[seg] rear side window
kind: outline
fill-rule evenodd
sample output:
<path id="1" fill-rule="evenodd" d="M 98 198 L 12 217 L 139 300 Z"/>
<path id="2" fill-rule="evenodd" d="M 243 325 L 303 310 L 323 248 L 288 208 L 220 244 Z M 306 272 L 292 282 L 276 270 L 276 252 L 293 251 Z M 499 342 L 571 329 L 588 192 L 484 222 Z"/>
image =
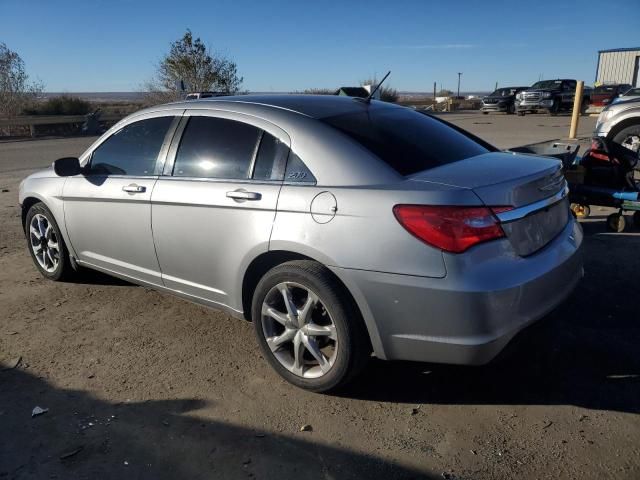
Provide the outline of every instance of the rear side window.
<path id="1" fill-rule="evenodd" d="M 221 118 L 193 116 L 189 120 L 182 137 L 176 156 L 173 173 L 174 176 L 228 179 L 249 179 L 251 166 L 256 147 L 262 131 L 256 127 L 240 122 Z"/>
<path id="2" fill-rule="evenodd" d="M 129 124 L 114 134 L 94 150 L 91 159 L 90 174 L 112 175 L 149 176 L 157 174 L 156 169 L 157 158 L 167 132 L 174 117 L 158 117 Z"/>
<path id="3" fill-rule="evenodd" d="M 487 153 L 489 150 L 469 137 L 439 121 L 428 116 L 408 109 L 394 108 L 377 109 L 371 108 L 364 111 L 339 115 L 322 119 L 326 123 L 352 138 L 369 150 L 402 175 L 409 175 L 445 164 Z"/>
<path id="4" fill-rule="evenodd" d="M 261 138 L 260 145 L 256 157 L 252 178 L 255 180 L 282 180 L 289 150 L 286 144 L 270 134 L 264 131 Z"/>

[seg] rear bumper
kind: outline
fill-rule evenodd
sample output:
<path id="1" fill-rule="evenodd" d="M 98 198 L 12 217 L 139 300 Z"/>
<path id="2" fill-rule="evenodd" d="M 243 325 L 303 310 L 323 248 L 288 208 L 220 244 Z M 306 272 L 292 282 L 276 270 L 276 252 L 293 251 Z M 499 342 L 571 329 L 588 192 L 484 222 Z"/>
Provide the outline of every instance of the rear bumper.
<path id="1" fill-rule="evenodd" d="M 349 277 L 347 283 L 358 289 L 356 299 L 365 302 L 363 310 L 369 331 L 375 326 L 379 349 L 375 354 L 387 359 L 474 365 L 484 364 L 493 359 L 519 331 L 547 314 L 561 303 L 573 290 L 583 275 L 581 252 L 582 234 L 581 228 L 572 218 L 563 231 L 547 246 L 535 254 L 525 258 L 505 255 L 508 245 L 500 241 L 479 245 L 462 255 L 445 257 L 448 271 L 446 278 L 438 279 L 355 270 L 335 269 L 339 276 Z"/>

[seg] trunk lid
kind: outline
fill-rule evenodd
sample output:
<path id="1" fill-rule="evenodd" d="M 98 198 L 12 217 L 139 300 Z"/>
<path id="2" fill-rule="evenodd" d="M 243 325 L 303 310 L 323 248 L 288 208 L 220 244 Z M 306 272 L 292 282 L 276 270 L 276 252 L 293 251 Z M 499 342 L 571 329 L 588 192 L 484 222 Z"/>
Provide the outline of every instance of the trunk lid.
<path id="1" fill-rule="evenodd" d="M 503 229 L 517 254 L 523 256 L 529 255 L 542 248 L 560 233 L 569 220 L 568 200 L 566 196 L 566 182 L 563 175 L 561 162 L 555 159 L 530 155 L 499 152 L 492 152 L 423 171 L 408 178 L 412 181 L 443 184 L 472 190 L 486 206 L 493 207 L 511 206 L 514 210 L 499 215 Z"/>

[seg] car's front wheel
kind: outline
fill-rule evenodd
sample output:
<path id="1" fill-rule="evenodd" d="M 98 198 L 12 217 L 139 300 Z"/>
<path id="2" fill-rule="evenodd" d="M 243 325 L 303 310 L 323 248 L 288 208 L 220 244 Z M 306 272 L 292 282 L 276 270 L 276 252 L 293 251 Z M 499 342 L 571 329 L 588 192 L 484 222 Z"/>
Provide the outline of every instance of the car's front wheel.
<path id="1" fill-rule="evenodd" d="M 29 251 L 36 267 L 44 277 L 55 281 L 62 280 L 70 276 L 73 272 L 66 247 L 58 226 L 51 212 L 44 204 L 39 202 L 31 206 L 27 213 L 25 221 L 25 230 Z"/>
<path id="2" fill-rule="evenodd" d="M 252 317 L 258 342 L 265 356 L 273 368 L 290 383 L 311 391 L 324 392 L 342 387 L 361 371 L 370 355 L 370 347 L 363 321 L 353 301 L 340 283 L 327 268 L 313 261 L 292 261 L 280 265 L 267 272 L 257 285 L 252 302 Z"/>
<path id="3" fill-rule="evenodd" d="M 629 149 L 635 152 L 640 152 L 640 122 L 639 124 L 631 125 L 625 127 L 615 133 L 612 137 L 612 141 Z"/>

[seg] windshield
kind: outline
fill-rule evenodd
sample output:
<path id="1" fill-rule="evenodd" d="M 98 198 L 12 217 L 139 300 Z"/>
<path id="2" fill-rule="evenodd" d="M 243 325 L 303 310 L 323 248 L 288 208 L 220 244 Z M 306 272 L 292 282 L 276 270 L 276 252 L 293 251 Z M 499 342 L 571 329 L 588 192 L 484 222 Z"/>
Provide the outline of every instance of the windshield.
<path id="1" fill-rule="evenodd" d="M 487 153 L 489 150 L 466 135 L 438 120 L 427 115 L 404 108 L 376 108 L 354 113 L 349 113 L 325 118 L 320 120 L 337 129 L 362 145 L 402 175 L 409 175 L 441 165 Z"/>
<path id="2" fill-rule="evenodd" d="M 596 94 L 602 94 L 615 93 L 617 87 L 613 86 L 598 86 L 593 89 L 593 93 Z"/>
<path id="3" fill-rule="evenodd" d="M 535 83 L 531 88 L 534 89 L 559 89 L 562 82 L 561 80 L 548 80 L 546 81 L 540 81 Z"/>
<path id="4" fill-rule="evenodd" d="M 500 88 L 491 93 L 490 96 L 495 97 L 507 97 L 515 94 L 516 89 L 512 88 Z"/>
<path id="5" fill-rule="evenodd" d="M 624 96 L 640 96 L 640 88 L 632 88 L 624 93 Z"/>

